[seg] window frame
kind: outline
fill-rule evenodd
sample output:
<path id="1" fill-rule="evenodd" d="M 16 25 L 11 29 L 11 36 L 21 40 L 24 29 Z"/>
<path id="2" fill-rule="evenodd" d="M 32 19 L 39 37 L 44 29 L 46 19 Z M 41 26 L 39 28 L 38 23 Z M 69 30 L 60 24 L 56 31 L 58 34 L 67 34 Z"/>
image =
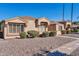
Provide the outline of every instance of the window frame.
<path id="1" fill-rule="evenodd" d="M 9 33 L 18 33 L 25 31 L 24 30 L 24 24 L 18 23 L 9 23 L 9 29 L 8 27 L 9 30 L 8 31 Z M 16 25 L 19 25 L 19 32 L 18 31 L 18 26 Z M 15 27 L 12 26 L 14 26 L 13 24 L 15 24 L 15 26 Z M 15 28 L 15 31 L 16 32 L 14 32 L 14 28 Z M 11 28 L 10 30 L 10 26 L 11 24 Z M 21 27 L 23 24 L 23 28 Z M 21 31 L 22 29 L 23 31 Z M 12 32 L 10 32 L 10 31 L 11 31 Z"/>

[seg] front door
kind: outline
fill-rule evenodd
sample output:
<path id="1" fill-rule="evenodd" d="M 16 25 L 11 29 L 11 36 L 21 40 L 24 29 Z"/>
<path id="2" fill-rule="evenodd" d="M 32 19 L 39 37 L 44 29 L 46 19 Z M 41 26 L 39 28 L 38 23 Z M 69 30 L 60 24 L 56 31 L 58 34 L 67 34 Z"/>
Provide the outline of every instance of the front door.
<path id="1" fill-rule="evenodd" d="M 39 26 L 39 32 L 42 33 L 46 31 L 46 27 L 44 26 Z"/>

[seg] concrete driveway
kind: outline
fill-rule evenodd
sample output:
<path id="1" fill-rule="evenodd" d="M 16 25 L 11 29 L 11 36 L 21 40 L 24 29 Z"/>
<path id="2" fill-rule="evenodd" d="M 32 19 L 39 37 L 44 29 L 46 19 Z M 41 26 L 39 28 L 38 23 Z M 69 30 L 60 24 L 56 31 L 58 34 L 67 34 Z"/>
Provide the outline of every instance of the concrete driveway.
<path id="1" fill-rule="evenodd" d="M 72 37 L 77 38 L 79 38 L 79 33 L 74 33 L 72 34 L 65 34 L 64 36 Z"/>
<path id="2" fill-rule="evenodd" d="M 79 34 L 66 34 L 62 36 L 59 37 L 66 38 L 77 39 L 77 40 L 64 44 L 63 45 L 58 47 L 58 48 L 52 50 L 51 52 L 58 51 L 63 52 L 61 53 L 65 53 L 72 56 L 79 56 Z"/>

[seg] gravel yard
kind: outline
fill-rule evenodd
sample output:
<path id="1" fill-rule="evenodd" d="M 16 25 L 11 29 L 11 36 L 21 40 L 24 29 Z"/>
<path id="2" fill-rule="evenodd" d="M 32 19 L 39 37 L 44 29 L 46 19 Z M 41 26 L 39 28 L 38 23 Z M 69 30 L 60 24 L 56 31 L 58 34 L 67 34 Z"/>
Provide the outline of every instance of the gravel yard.
<path id="1" fill-rule="evenodd" d="M 38 52 L 42 49 L 47 49 L 48 50 L 56 48 L 62 45 L 75 40 L 77 39 L 66 38 L 62 37 L 64 38 L 60 37 L 48 37 L 46 38 L 35 38 L 31 39 L 33 38 L 25 39 L 12 39 L 4 40 L 0 40 L 0 55 L 3 56 L 28 56 L 29 55 L 30 56 Z"/>
<path id="2" fill-rule="evenodd" d="M 71 53 L 71 56 L 79 56 L 79 46 L 76 50 Z"/>

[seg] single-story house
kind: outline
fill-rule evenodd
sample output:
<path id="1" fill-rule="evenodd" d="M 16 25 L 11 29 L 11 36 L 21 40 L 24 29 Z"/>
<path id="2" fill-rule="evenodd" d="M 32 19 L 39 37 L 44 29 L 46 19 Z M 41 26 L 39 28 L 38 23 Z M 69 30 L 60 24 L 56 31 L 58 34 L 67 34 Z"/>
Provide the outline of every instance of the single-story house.
<path id="1" fill-rule="evenodd" d="M 36 19 L 36 18 L 31 17 L 27 16 L 22 16 L 24 17 L 17 17 L 9 19 L 7 19 L 3 21 L 0 22 L 0 37 L 4 38 L 5 39 L 12 38 L 16 38 L 20 37 L 19 34 L 19 33 L 24 32 L 28 32 L 26 31 L 32 30 L 39 31 L 40 35 L 42 32 L 49 31 L 54 31 L 52 30 L 57 31 L 57 34 L 61 34 L 61 32 L 59 31 L 64 30 L 64 25 L 60 23 L 54 22 L 49 21 L 48 19 L 44 17 Z"/>
<path id="2" fill-rule="evenodd" d="M 59 21 L 59 23 L 63 24 L 65 29 L 67 30 L 71 30 L 71 25 L 72 25 L 71 21 Z"/>
<path id="3" fill-rule="evenodd" d="M 72 27 L 73 30 L 78 29 L 79 29 L 79 24 L 73 24 Z"/>

